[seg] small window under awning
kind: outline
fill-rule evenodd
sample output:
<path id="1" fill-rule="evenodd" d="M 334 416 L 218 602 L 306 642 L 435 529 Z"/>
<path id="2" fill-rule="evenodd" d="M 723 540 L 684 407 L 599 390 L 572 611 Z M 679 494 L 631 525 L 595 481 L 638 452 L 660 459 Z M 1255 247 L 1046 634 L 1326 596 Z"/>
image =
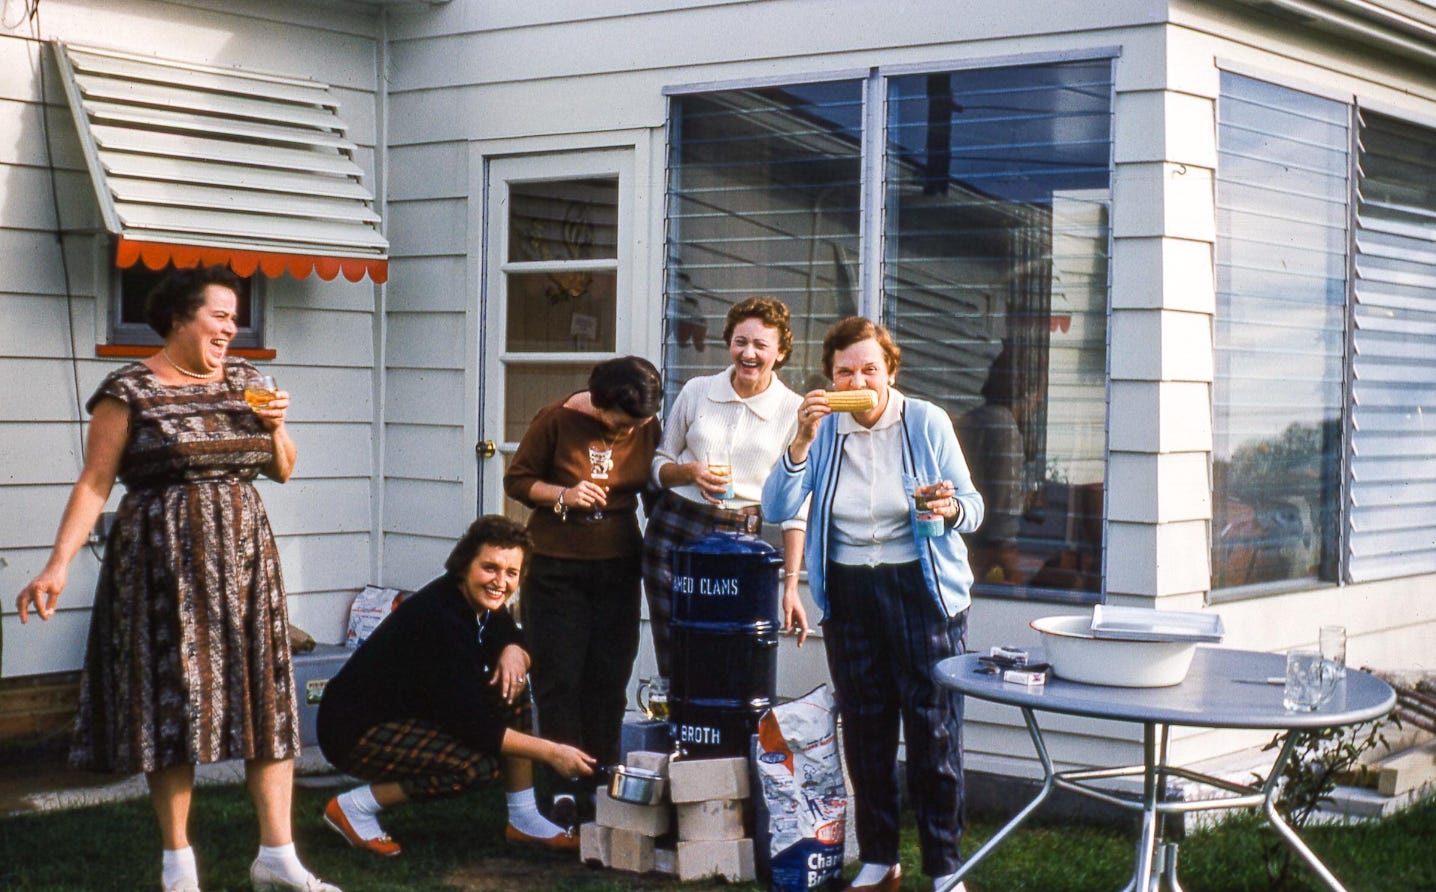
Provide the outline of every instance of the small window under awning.
<path id="1" fill-rule="evenodd" d="M 341 274 L 355 283 L 367 275 L 378 284 L 386 281 L 388 245 L 350 138 L 329 85 L 309 80 L 177 62 L 56 41 L 55 53 L 107 229 L 118 238 L 116 264 L 125 269 L 140 261 L 150 268 L 227 263 L 238 274 L 292 275 L 301 279 L 312 272 L 327 280 Z"/>

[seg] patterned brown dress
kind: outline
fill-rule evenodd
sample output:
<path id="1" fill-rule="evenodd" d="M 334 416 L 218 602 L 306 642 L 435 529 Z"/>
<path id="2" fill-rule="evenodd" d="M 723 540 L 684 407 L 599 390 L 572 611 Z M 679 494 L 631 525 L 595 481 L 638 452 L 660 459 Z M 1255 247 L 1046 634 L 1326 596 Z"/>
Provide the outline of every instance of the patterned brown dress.
<path id="1" fill-rule="evenodd" d="M 291 758 L 301 749 L 288 631 L 287 607 L 276 545 L 259 495 L 251 482 L 273 457 L 273 440 L 243 399 L 244 382 L 259 372 L 243 360 L 227 359 L 223 381 L 177 386 L 162 386 L 143 363 L 128 364 L 107 376 L 86 406 L 90 412 L 103 397 L 119 398 L 129 409 L 129 434 L 118 475 L 126 490 L 107 544 L 94 604 L 71 761 L 77 767 L 128 773 L 235 758 Z"/>

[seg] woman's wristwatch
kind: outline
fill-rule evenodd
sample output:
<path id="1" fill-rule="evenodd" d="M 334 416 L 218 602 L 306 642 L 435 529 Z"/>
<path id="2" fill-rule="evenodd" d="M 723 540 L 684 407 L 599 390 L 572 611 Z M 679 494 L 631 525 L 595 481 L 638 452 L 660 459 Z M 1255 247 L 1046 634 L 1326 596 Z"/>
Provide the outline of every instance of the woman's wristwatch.
<path id="1" fill-rule="evenodd" d="M 567 491 L 567 487 L 562 487 L 553 507 L 553 512 L 559 516 L 561 521 L 566 522 L 569 509 L 564 500 Z"/>

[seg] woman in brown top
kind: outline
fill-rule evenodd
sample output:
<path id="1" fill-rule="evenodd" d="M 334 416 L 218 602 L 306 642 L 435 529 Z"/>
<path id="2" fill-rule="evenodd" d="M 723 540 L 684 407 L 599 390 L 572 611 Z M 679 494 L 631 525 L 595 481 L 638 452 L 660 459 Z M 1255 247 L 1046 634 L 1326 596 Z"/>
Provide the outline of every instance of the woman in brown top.
<path id="1" fill-rule="evenodd" d="M 525 434 L 503 479 L 507 495 L 535 509 L 527 525 L 535 544 L 524 588 L 523 619 L 539 725 L 545 738 L 577 746 L 609 765 L 617 763 L 626 687 L 639 642 L 642 537 L 636 515 L 639 493 L 645 488 L 660 432 L 656 417 L 662 402 L 661 378 L 652 364 L 637 356 L 627 356 L 600 362 L 591 372 L 587 388 L 539 411 Z M 575 780 L 564 779 L 570 794 L 578 792 Z"/>
<path id="2" fill-rule="evenodd" d="M 244 758 L 247 782 L 258 813 L 260 850 L 249 871 L 254 888 L 338 892 L 306 871 L 293 852 L 290 811 L 293 765 L 300 743 L 285 594 L 275 542 L 254 480 L 260 473 L 283 484 L 292 474 L 298 452 L 285 424 L 290 395 L 280 390 L 254 408 L 246 403 L 245 388 L 259 370 L 226 352 L 236 332 L 238 279 L 224 267 L 179 270 L 166 277 L 147 298 L 146 319 L 165 344 L 151 359 L 118 368 L 106 377 L 85 407 L 91 414 L 84 466 L 70 496 L 47 565 L 16 599 L 23 624 L 31 609 L 48 621 L 67 580 L 68 567 L 93 527 L 117 478 L 127 488 L 106 545 L 94 603 L 71 760 L 78 768 L 145 773 L 164 844 L 161 887 L 169 892 L 198 892 L 198 875 L 186 832 L 196 764 Z"/>

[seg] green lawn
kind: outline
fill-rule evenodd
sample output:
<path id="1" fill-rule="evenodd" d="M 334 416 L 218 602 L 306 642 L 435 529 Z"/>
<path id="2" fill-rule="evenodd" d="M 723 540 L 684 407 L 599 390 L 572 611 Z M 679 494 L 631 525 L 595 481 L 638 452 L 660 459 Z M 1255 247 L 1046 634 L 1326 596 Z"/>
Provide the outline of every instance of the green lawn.
<path id="1" fill-rule="evenodd" d="M 760 885 L 682 884 L 660 877 L 641 877 L 585 867 L 572 858 L 507 845 L 501 840 L 504 821 L 502 795 L 495 789 L 462 799 L 406 808 L 386 816 L 386 827 L 406 846 L 403 856 L 384 861 L 351 850 L 320 822 L 320 811 L 331 792 L 300 789 L 294 802 L 300 854 L 314 871 L 350 892 L 406 890 L 582 890 L 668 889 L 757 891 Z M 145 890 L 158 888 L 158 838 L 147 802 L 132 801 L 61 812 L 0 818 L 0 888 L 9 892 L 77 890 Z M 967 883 L 972 892 L 1112 892 L 1130 877 L 1134 831 L 1079 824 L 1037 823 L 1006 841 Z M 1436 890 L 1436 801 L 1430 800 L 1382 823 L 1308 829 L 1304 836 L 1351 891 Z M 238 786 L 198 789 L 191 826 L 206 892 L 247 889 L 247 866 L 256 849 L 255 826 L 248 800 Z M 1187 892 L 1235 892 L 1268 889 L 1260 846 L 1267 834 L 1253 819 L 1241 816 L 1214 829 L 1191 834 L 1181 845 L 1180 877 Z M 929 890 L 931 884 L 920 876 L 915 841 L 904 850 L 905 890 Z M 998 825 L 986 821 L 973 824 L 965 849 L 972 852 Z M 903 839 L 914 837 L 910 825 Z"/>

